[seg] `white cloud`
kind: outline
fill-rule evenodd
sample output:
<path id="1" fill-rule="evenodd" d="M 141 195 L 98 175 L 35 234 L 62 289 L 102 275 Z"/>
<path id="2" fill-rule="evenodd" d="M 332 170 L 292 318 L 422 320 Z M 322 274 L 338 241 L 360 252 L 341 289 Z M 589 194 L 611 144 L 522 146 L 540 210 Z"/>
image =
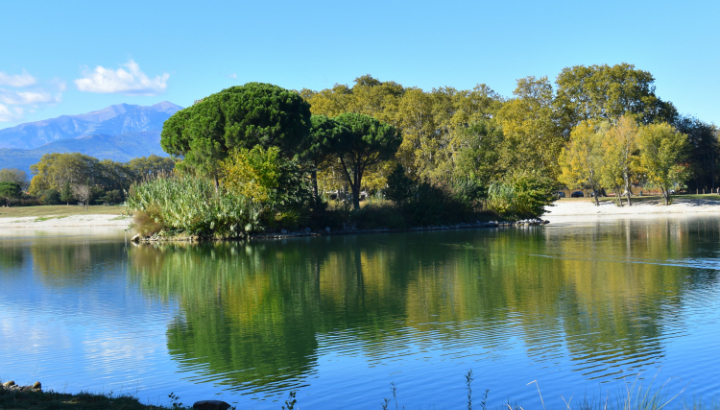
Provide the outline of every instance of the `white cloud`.
<path id="1" fill-rule="evenodd" d="M 43 90 L 27 91 L 20 91 L 0 89 L 0 103 L 11 105 L 50 104 L 60 102 L 61 96 L 59 93 L 55 95 Z"/>
<path id="2" fill-rule="evenodd" d="M 37 82 L 35 78 L 31 75 L 24 71 L 22 74 L 10 75 L 0 71 L 0 87 L 1 85 L 19 88 L 28 86 L 33 85 Z"/>
<path id="3" fill-rule="evenodd" d="M 17 121 L 21 119 L 23 115 L 23 110 L 18 107 L 7 107 L 6 105 L 0 104 L 0 122 L 13 122 Z"/>
<path id="4" fill-rule="evenodd" d="M 62 93 L 66 88 L 66 84 L 57 78 L 42 85 L 37 84 L 37 80 L 31 75 L 25 72 L 19 75 L 8 75 L 0 72 L 0 85 L 8 86 L 13 88 L 4 88 L 0 87 L 0 122 L 16 122 L 21 121 L 26 113 L 33 113 L 36 109 L 61 102 L 62 98 Z M 21 90 L 16 88 L 32 86 Z"/>
<path id="5" fill-rule="evenodd" d="M 108 69 L 101 66 L 97 66 L 94 71 L 88 73 L 83 77 L 74 81 L 77 87 L 80 91 L 100 93 L 121 93 L 127 95 L 145 95 L 150 96 L 160 94 L 166 90 L 169 74 L 165 73 L 152 79 L 151 79 L 139 69 L 139 65 L 131 59 L 128 63 L 124 65 L 127 69 L 120 68 L 116 70 Z"/>
<path id="6" fill-rule="evenodd" d="M 232 74 L 226 76 L 229 78 L 233 79 L 237 79 L 237 75 L 236 73 L 232 73 Z"/>

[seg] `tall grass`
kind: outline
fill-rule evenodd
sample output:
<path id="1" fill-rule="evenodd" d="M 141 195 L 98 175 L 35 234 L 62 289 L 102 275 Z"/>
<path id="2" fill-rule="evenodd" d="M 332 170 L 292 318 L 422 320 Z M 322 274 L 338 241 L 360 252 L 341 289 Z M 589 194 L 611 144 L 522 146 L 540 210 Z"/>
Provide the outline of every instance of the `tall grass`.
<path id="1" fill-rule="evenodd" d="M 530 382 L 526 386 L 535 385 L 540 402 L 540 406 L 527 407 L 517 404 L 512 404 L 506 399 L 495 409 L 500 410 L 599 410 L 657 410 L 670 409 L 695 410 L 720 410 L 718 402 L 714 401 L 707 403 L 693 399 L 690 403 L 680 400 L 687 386 L 672 394 L 669 388 L 670 378 L 660 386 L 656 387 L 657 374 L 648 383 L 644 383 L 643 374 L 637 374 L 633 380 L 628 380 L 624 377 L 618 381 L 618 390 L 611 401 L 609 391 L 603 400 L 595 400 L 587 397 L 573 402 L 573 396 L 566 400 L 562 395 L 560 399 L 564 402 L 564 407 L 555 408 L 547 407 L 537 379 Z M 465 409 L 472 410 L 474 404 L 472 384 L 474 377 L 473 371 L 469 370 L 465 375 L 465 381 L 467 396 Z M 396 383 L 390 382 L 392 398 L 384 398 L 380 405 L 383 410 L 387 410 L 393 400 L 397 410 L 404 409 L 398 402 L 398 389 Z M 485 390 L 478 403 L 480 410 L 487 410 L 491 408 L 488 403 L 489 390 Z"/>
<path id="2" fill-rule="evenodd" d="M 135 227 L 143 235 L 162 233 L 169 235 L 181 233 L 205 237 L 242 237 L 259 228 L 260 207 L 241 195 L 235 194 L 221 187 L 216 190 L 212 180 L 189 176 L 170 176 L 149 179 L 133 187 L 127 201 L 127 207 L 135 213 Z"/>

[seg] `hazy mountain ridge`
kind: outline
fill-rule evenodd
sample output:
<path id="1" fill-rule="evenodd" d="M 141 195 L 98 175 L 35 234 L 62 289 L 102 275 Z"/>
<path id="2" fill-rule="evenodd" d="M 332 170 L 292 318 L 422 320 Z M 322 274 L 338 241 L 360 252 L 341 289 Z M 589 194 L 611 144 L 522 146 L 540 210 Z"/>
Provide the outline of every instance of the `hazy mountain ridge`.
<path id="1" fill-rule="evenodd" d="M 168 102 L 163 102 L 150 106 L 143 106 L 124 104 L 114 105 L 101 110 L 79 115 L 64 115 L 56 118 L 29 123 L 21 124 L 17 126 L 0 130 L 0 148 L 21 149 L 34 149 L 55 141 L 99 134 L 110 135 L 117 135 L 155 130 L 161 130 L 165 120 L 183 107 Z"/>
<path id="2" fill-rule="evenodd" d="M 183 108 L 168 102 L 163 102 L 150 106 L 119 104 L 85 114 L 70 116 L 66 115 L 51 119 L 23 124 L 10 128 L 0 130 L 0 168 L 17 168 L 25 171 L 30 175 L 29 165 L 37 163 L 44 154 L 77 152 L 97 158 L 125 162 L 133 158 L 154 154 L 167 157 L 160 145 L 160 136 L 163 123 L 173 114 Z"/>

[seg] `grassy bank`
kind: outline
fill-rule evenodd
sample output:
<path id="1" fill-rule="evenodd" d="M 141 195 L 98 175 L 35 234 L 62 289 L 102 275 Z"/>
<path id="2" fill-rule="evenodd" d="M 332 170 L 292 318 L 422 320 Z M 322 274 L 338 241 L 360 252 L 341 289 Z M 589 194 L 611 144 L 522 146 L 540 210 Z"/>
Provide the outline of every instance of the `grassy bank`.
<path id="1" fill-rule="evenodd" d="M 87 209 L 76 205 L 41 205 L 37 206 L 17 207 L 0 207 L 0 218 L 9 217 L 13 218 L 20 217 L 45 217 L 49 216 L 62 217 L 78 215 L 95 215 L 99 214 L 108 215 L 114 215 L 127 214 L 127 210 L 124 206 L 116 205 L 112 206 L 98 205 L 88 206 Z"/>
<path id="2" fill-rule="evenodd" d="M 0 388 L 0 409 L 10 409 L 57 410 L 138 410 L 171 409 L 171 407 L 154 406 L 141 404 L 138 399 L 127 395 L 116 396 L 101 394 L 82 393 L 74 394 L 59 393 L 51 391 L 45 392 L 25 392 Z"/>

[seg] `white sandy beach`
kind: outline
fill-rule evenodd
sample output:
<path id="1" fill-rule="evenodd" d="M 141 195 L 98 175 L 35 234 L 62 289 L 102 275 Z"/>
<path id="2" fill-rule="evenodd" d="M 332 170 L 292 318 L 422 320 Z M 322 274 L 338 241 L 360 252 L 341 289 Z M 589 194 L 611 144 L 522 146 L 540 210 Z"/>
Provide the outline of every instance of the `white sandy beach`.
<path id="1" fill-rule="evenodd" d="M 556 217 L 575 217 L 579 216 L 588 217 L 592 216 L 599 217 L 604 217 L 659 214 L 663 215 L 670 214 L 713 213 L 720 215 L 720 200 L 716 199 L 686 199 L 676 198 L 671 205 L 666 206 L 661 203 L 636 202 L 631 206 L 617 207 L 614 201 L 602 201 L 599 206 L 595 206 L 593 200 L 589 198 L 585 201 L 557 201 L 552 206 L 546 207 L 547 213 L 541 218 L 553 220 Z"/>
<path id="2" fill-rule="evenodd" d="M 10 217 L 0 218 L 0 229 L 9 229 L 18 228 L 22 229 L 69 228 L 88 228 L 105 227 L 123 229 L 127 229 L 132 221 L 132 218 L 125 216 L 102 214 L 90 214 L 86 215 L 79 215 L 55 217 L 56 216 L 36 217 Z"/>

